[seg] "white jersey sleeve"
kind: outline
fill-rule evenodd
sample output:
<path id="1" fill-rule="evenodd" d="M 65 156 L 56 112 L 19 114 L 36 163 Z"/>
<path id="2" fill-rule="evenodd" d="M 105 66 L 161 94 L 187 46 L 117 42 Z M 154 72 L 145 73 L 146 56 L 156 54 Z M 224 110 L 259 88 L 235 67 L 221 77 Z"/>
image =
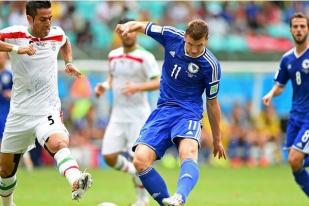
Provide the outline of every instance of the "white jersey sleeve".
<path id="1" fill-rule="evenodd" d="M 161 74 L 160 73 L 159 67 L 156 60 L 155 59 L 154 55 L 147 51 L 145 51 L 144 54 L 144 67 L 143 67 L 146 74 L 148 78 L 149 79 L 153 79 L 151 78 L 157 77 Z"/>

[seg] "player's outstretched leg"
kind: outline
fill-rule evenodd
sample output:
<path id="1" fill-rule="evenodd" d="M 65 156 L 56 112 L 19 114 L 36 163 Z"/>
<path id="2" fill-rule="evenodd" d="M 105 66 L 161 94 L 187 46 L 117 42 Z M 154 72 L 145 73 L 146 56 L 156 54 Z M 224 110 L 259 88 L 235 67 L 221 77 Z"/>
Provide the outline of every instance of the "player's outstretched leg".
<path id="1" fill-rule="evenodd" d="M 136 149 L 135 152 L 134 156 L 133 163 L 139 175 L 139 177 L 145 188 L 152 197 L 157 201 L 159 205 L 163 205 L 162 200 L 165 198 L 169 197 L 169 195 L 167 187 L 165 182 L 158 172 L 152 167 L 153 162 L 157 159 L 156 152 L 155 154 L 154 150 L 147 146 L 142 144 L 139 144 Z"/>
<path id="2" fill-rule="evenodd" d="M 177 192 L 172 196 L 163 200 L 163 204 L 170 206 L 179 206 L 184 205 L 189 194 L 192 190 L 196 184 L 199 177 L 199 169 L 197 163 L 192 159 L 186 159 L 182 162 L 177 187 Z"/>
<path id="3" fill-rule="evenodd" d="M 57 166 L 61 175 L 65 176 L 72 187 L 72 199 L 75 200 L 79 200 L 87 190 L 91 187 L 92 183 L 92 176 L 88 173 L 84 173 L 79 170 L 79 167 L 76 161 L 72 156 L 71 151 L 67 148 L 62 148 L 53 156 L 57 163 Z"/>

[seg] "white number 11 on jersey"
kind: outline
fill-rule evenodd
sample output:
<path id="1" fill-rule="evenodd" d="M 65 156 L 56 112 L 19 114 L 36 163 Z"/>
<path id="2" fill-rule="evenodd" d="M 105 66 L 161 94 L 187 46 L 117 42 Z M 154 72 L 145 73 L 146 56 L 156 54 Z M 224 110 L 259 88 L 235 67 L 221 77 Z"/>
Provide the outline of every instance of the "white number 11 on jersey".
<path id="1" fill-rule="evenodd" d="M 180 67 L 176 64 L 175 64 L 171 74 L 171 77 L 175 78 L 176 80 L 177 78 L 177 77 L 181 69 L 181 67 Z"/>

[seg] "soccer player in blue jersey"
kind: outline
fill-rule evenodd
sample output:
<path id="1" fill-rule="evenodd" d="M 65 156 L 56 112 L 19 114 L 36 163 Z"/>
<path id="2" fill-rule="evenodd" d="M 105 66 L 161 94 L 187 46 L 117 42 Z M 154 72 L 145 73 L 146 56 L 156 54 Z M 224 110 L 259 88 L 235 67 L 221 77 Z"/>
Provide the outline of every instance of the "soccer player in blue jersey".
<path id="1" fill-rule="evenodd" d="M 213 140 L 214 149 L 213 153 L 220 158 L 225 158 L 225 151 L 221 143 L 220 124 L 221 111 L 217 98 L 221 73 L 220 63 L 206 47 L 208 39 L 208 28 L 207 23 L 201 20 L 194 20 L 189 23 L 185 32 L 169 26 L 160 26 L 150 22 L 142 22 L 134 21 L 116 25 L 116 31 L 124 36 L 131 32 L 139 32 L 144 33 L 157 41 L 164 47 L 165 53 L 161 79 L 160 94 L 156 109 L 152 112 L 141 131 L 140 136 L 133 148 L 135 151 L 133 162 L 139 174 L 139 176 L 144 186 L 153 198 L 161 205 L 168 205 L 175 206 L 184 205 L 190 192 L 191 192 L 197 181 L 199 176 L 199 169 L 197 163 L 198 152 L 201 130 L 200 121 L 202 117 L 203 107 L 203 101 L 202 96 L 205 91 L 207 99 L 206 106 L 214 141 Z M 152 166 L 154 161 L 162 158 L 166 150 L 174 144 L 178 148 L 181 164 L 176 193 L 172 196 L 169 195 L 165 182 L 158 172 Z"/>
<path id="2" fill-rule="evenodd" d="M 295 13 L 290 20 L 290 30 L 295 43 L 295 47 L 283 55 L 281 60 L 279 69 L 274 78 L 276 83 L 273 87 L 263 98 L 263 102 L 267 107 L 271 102 L 272 98 L 281 94 L 287 81 L 291 79 L 293 90 L 292 107 L 287 128 L 287 138 L 284 146 L 289 150 L 289 156 L 288 161 L 292 169 L 295 180 L 307 196 L 309 197 L 309 176 L 308 171 L 304 168 L 309 165 L 309 100 L 309 47 L 308 39 L 309 23 L 308 17 L 301 13 Z"/>
<path id="3" fill-rule="evenodd" d="M 0 138 L 1 140 L 3 135 L 6 119 L 9 112 L 10 104 L 11 92 L 13 83 L 12 78 L 13 80 L 12 73 L 6 68 L 7 58 L 7 54 L 3 52 L 0 52 Z"/>

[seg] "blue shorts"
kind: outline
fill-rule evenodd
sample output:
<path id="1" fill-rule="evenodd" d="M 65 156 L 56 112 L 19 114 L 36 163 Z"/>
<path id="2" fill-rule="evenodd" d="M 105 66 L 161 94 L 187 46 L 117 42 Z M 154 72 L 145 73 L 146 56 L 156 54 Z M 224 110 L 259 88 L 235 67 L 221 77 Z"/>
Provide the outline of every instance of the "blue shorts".
<path id="1" fill-rule="evenodd" d="M 188 110 L 180 107 L 174 106 L 163 106 L 154 110 L 149 117 L 145 124 L 140 133 L 140 137 L 136 141 L 133 147 L 133 152 L 138 144 L 143 144 L 148 146 L 156 152 L 157 159 L 161 159 L 167 149 L 175 144 L 175 138 L 188 138 L 197 140 L 198 144 L 200 142 L 201 128 L 200 119 L 194 114 Z"/>
<path id="2" fill-rule="evenodd" d="M 287 136 L 286 141 L 284 147 L 285 149 L 289 149 L 292 147 L 295 149 L 300 151 L 306 154 L 309 154 L 309 124 L 305 124 L 300 122 L 293 119 L 289 119 L 287 129 Z"/>

